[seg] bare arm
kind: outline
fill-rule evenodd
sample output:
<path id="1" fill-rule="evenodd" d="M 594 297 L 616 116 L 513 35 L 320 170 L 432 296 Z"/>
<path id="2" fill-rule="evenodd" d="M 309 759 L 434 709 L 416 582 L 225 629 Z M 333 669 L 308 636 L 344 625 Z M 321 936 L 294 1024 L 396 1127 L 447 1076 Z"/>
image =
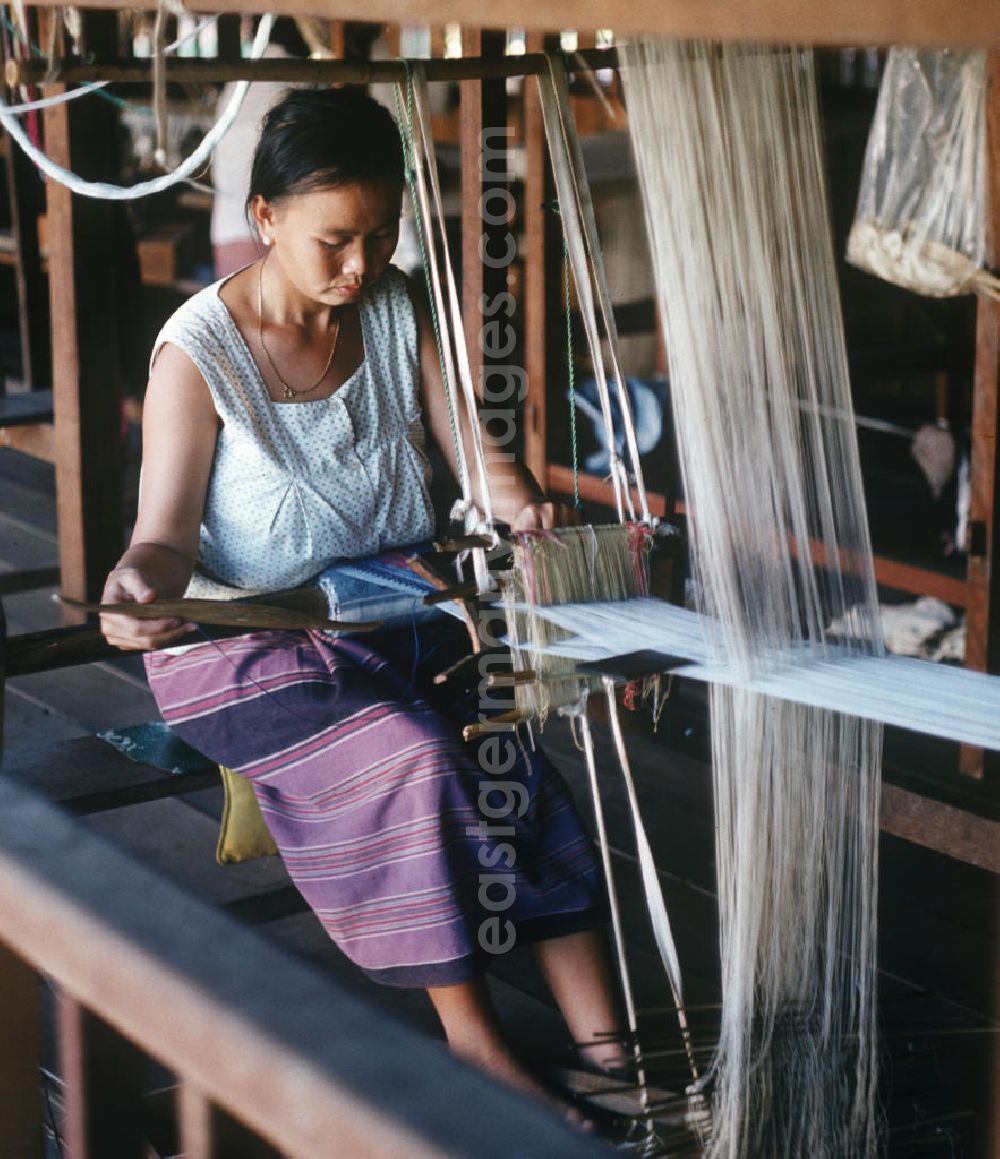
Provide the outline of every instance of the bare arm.
<path id="1" fill-rule="evenodd" d="M 577 524 L 580 520 L 577 512 L 570 506 L 548 500 L 528 470 L 481 425 L 490 490 L 495 517 L 515 529 L 544 528 Z M 432 434 L 457 480 L 459 475 L 448 404 L 432 324 L 421 294 L 411 285 L 411 294 L 417 319 L 420 350 L 421 388 L 422 405 Z M 473 450 L 472 434 L 465 408 L 462 404 L 459 408 L 462 438 L 469 467 L 475 501 L 482 507 L 482 501 Z"/>
<path id="2" fill-rule="evenodd" d="M 148 602 L 182 595 L 191 577 L 197 555 L 199 531 L 217 435 L 218 419 L 208 386 L 188 356 L 169 343 L 160 350 L 151 374 L 143 410 L 143 465 L 138 515 L 130 546 L 107 579 L 101 602 Z M 144 650 L 164 646 L 190 630 L 177 620 L 140 621 L 122 614 L 101 616 L 101 629 L 109 642 L 125 649 Z"/>

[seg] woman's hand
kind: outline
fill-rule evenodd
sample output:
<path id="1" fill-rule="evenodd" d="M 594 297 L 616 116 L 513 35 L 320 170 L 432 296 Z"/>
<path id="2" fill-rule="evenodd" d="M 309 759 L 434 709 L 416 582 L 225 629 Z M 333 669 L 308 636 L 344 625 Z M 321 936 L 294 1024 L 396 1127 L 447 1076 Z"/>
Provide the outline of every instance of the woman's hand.
<path id="1" fill-rule="evenodd" d="M 570 526 L 578 526 L 582 521 L 580 514 L 575 508 L 567 504 L 543 499 L 531 502 L 522 507 L 511 525 L 513 531 L 537 529 L 549 529 Z"/>
<path id="2" fill-rule="evenodd" d="M 148 620 L 136 618 L 123 613 L 100 615 L 100 629 L 108 642 L 121 649 L 145 651 L 165 647 L 194 630 L 194 626 L 174 618 Z M 108 577 L 101 598 L 101 603 L 131 603 L 147 604 L 157 599 L 157 591 L 136 566 L 120 565 Z"/>

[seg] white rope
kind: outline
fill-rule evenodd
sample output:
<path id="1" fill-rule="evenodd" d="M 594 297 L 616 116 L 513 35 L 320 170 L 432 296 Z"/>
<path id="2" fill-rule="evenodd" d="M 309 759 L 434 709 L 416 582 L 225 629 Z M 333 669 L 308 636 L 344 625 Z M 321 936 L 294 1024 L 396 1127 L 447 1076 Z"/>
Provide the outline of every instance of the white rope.
<path id="1" fill-rule="evenodd" d="M 708 640 L 711 661 L 739 684 L 711 684 L 713 774 L 723 996 L 710 1151 L 712 1159 L 752 1155 L 828 1155 L 856 1159 L 875 1151 L 875 966 L 880 728 L 859 715 L 834 710 L 847 690 L 817 704 L 759 694 L 775 675 L 806 685 L 811 665 L 798 665 L 803 648 L 819 661 L 840 644 L 859 665 L 876 657 L 882 643 L 854 424 L 823 413 L 851 413 L 850 387 L 825 192 L 814 63 L 808 52 L 751 45 L 641 41 L 624 46 L 622 74 L 671 372 L 671 394 L 690 523 L 699 604 L 717 626 Z M 857 637 L 836 642 L 829 628 L 854 606 Z M 824 567 L 790 547 L 812 540 L 824 545 Z"/>
<path id="2" fill-rule="evenodd" d="M 3 106 L 4 113 L 8 115 L 21 115 L 48 108 L 80 98 L 108 86 L 112 82 L 106 81 L 84 83 L 80 88 L 21 104 Z"/>
<path id="3" fill-rule="evenodd" d="M 189 157 L 170 173 L 129 187 L 102 182 L 88 182 L 55 163 L 32 142 L 15 117 L 0 104 L 0 123 L 45 175 L 80 195 L 97 199 L 119 201 L 132 200 L 158 193 L 190 177 L 208 162 L 215 147 L 232 125 L 246 96 L 250 83 L 244 80 L 237 85 L 226 108 L 216 123 Z M 250 54 L 250 59 L 259 59 L 267 48 L 274 17 L 268 13 L 261 18 Z"/>
<path id="4" fill-rule="evenodd" d="M 75 100 L 107 87 L 113 82 L 107 81 L 95 81 L 86 83 L 75 89 L 51 96 L 19 104 L 2 106 L 4 113 L 11 115 L 21 115 L 36 111 L 42 110 Z M 173 54 L 184 44 L 198 36 L 202 31 L 219 20 L 215 15 L 202 21 L 193 29 L 164 48 L 164 54 Z"/>

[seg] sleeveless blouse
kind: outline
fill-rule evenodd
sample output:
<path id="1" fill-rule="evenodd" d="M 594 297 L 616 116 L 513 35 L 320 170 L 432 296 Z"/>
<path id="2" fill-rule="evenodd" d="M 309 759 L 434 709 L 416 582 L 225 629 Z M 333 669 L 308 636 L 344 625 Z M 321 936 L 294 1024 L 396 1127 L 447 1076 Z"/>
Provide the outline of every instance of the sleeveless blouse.
<path id="1" fill-rule="evenodd" d="M 176 345 L 192 359 L 208 385 L 221 421 L 202 520 L 197 569 L 209 578 L 237 588 L 276 590 L 306 583 L 335 560 L 360 558 L 430 538 L 434 529 L 419 394 L 419 360 L 416 322 L 404 276 L 391 266 L 358 303 L 365 357 L 355 373 L 329 398 L 286 404 L 272 400 L 249 348 L 219 294 L 224 279 L 195 294 L 171 316 L 156 339 L 152 360 L 166 341 Z"/>

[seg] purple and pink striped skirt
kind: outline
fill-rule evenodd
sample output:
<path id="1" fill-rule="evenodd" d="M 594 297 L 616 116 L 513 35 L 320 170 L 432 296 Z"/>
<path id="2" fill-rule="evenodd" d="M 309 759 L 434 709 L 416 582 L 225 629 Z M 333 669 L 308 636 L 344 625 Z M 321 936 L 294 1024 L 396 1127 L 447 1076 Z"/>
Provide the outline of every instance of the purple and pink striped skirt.
<path id="1" fill-rule="evenodd" d="M 546 757 L 513 734 L 496 734 L 468 743 L 462 739 L 462 725 L 479 717 L 479 675 L 475 662 L 461 669 L 470 675 L 435 686 L 431 679 L 469 652 L 464 625 L 443 615 L 404 629 L 336 639 L 318 632 L 268 631 L 199 644 L 180 653 L 154 652 L 145 657 L 149 682 L 164 718 L 183 738 L 210 758 L 249 778 L 289 874 L 331 937 L 358 966 L 378 981 L 401 986 L 442 986 L 465 981 L 486 970 L 493 955 L 520 944 L 593 928 L 605 920 L 604 888 L 591 845 L 563 781 Z"/>

